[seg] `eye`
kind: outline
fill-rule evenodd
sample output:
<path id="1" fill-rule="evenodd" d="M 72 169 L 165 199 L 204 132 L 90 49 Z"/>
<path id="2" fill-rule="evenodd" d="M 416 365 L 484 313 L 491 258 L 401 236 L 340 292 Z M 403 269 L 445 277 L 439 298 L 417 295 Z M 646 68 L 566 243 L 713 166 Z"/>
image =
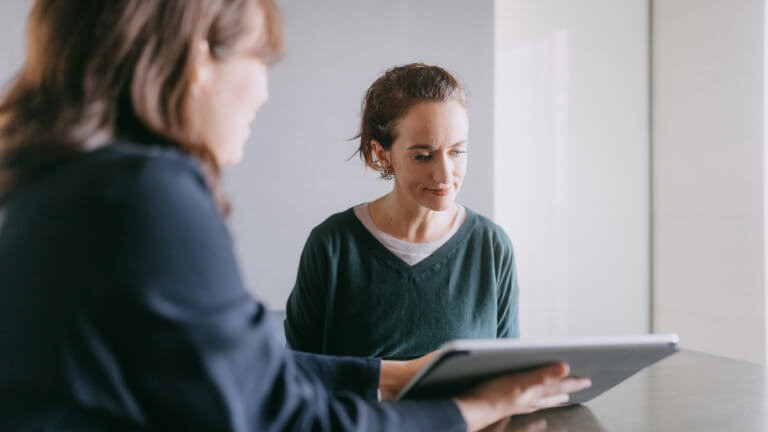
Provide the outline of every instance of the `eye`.
<path id="1" fill-rule="evenodd" d="M 456 149 L 458 150 L 453 150 L 451 153 L 452 156 L 456 157 L 460 157 L 468 152 L 465 151 L 467 150 L 462 150 Z"/>
<path id="2" fill-rule="evenodd" d="M 429 153 L 418 153 L 420 154 L 415 154 L 413 157 L 414 160 L 419 161 L 425 161 L 432 157 L 431 156 Z"/>

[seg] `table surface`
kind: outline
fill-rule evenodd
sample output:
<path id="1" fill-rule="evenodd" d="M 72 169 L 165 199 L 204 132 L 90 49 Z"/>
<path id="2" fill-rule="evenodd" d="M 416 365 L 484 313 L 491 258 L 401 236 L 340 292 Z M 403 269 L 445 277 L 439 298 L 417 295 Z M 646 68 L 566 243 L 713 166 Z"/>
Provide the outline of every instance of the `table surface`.
<path id="1" fill-rule="evenodd" d="M 689 350 L 681 351 L 640 372 L 594 399 L 582 405 L 547 410 L 528 415 L 514 417 L 489 427 L 486 431 L 500 432 L 579 431 L 679 431 L 687 432 L 726 431 L 768 431 L 768 368 L 758 364 L 726 358 Z"/>

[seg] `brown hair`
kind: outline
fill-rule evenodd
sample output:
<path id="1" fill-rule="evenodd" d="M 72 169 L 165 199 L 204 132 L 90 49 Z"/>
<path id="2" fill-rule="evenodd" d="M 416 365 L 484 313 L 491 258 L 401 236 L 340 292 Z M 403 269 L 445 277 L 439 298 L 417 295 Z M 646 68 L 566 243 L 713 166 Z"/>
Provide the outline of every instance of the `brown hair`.
<path id="1" fill-rule="evenodd" d="M 228 206 L 219 189 L 219 168 L 210 150 L 191 137 L 183 115 L 191 79 L 195 42 L 207 40 L 214 58 L 225 61 L 234 46 L 252 24 L 247 18 L 257 11 L 262 18 L 257 54 L 270 65 L 282 55 L 283 43 L 282 23 L 273 0 L 79 0 L 75 2 L 56 0 L 37 0 L 31 12 L 27 27 L 27 58 L 21 70 L 10 84 L 0 104 L 0 206 L 16 188 L 34 178 L 69 156 L 107 143 L 114 138 L 132 138 L 136 141 L 177 147 L 200 158 L 204 164 L 206 178 L 222 211 L 227 214 Z"/>
<path id="2" fill-rule="evenodd" d="M 390 173 L 374 160 L 371 141 L 376 140 L 385 150 L 389 150 L 397 137 L 397 121 L 404 117 L 410 108 L 422 102 L 443 102 L 454 99 L 466 107 L 466 91 L 449 72 L 438 66 L 432 66 L 421 63 L 412 63 L 389 69 L 370 86 L 366 93 L 362 106 L 362 124 L 359 134 L 354 138 L 361 138 L 358 153 L 367 166 L 380 172 L 383 178 L 389 178 Z"/>

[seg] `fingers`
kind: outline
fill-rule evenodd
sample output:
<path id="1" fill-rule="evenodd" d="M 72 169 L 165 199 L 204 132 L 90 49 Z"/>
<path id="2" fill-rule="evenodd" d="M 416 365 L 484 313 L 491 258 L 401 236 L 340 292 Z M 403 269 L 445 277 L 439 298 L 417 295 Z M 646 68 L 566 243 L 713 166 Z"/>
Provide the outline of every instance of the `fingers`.
<path id="1" fill-rule="evenodd" d="M 518 374 L 508 375 L 509 379 L 519 384 L 524 388 L 528 388 L 541 386 L 551 382 L 557 382 L 568 376 L 570 372 L 570 368 L 568 364 L 561 362 Z"/>
<path id="2" fill-rule="evenodd" d="M 550 380 L 538 387 L 538 398 L 546 398 L 557 395 L 577 392 L 585 389 L 591 386 L 591 381 L 586 378 L 564 378 L 566 379 Z"/>
<path id="3" fill-rule="evenodd" d="M 567 378 L 570 373 L 570 368 L 568 364 L 561 362 L 539 369 L 539 379 L 537 383 L 537 387 L 541 387 L 542 391 L 541 397 L 547 397 L 565 393 L 571 393 L 582 390 L 591 386 L 591 381 L 587 378 Z"/>
<path id="4" fill-rule="evenodd" d="M 583 390 L 591 386 L 591 380 L 587 378 L 569 378 L 562 381 L 560 387 L 564 393 L 572 393 Z"/>
<path id="5" fill-rule="evenodd" d="M 559 394 L 543 398 L 538 401 L 538 409 L 542 409 L 549 408 L 557 406 L 562 405 L 568 402 L 569 398 L 569 394 Z"/>
<path id="6" fill-rule="evenodd" d="M 569 375 L 570 371 L 570 366 L 566 363 L 560 362 L 541 368 L 540 370 L 545 376 L 555 378 L 563 378 Z"/>
<path id="7" fill-rule="evenodd" d="M 484 426 L 497 420 L 511 415 L 531 413 L 543 409 L 563 405 L 569 401 L 569 394 L 589 387 L 591 383 L 589 379 L 583 378 L 568 378 L 570 367 L 564 363 L 558 363 L 528 372 L 509 375 L 492 380 L 475 388 L 467 395 L 455 400 L 468 425 L 480 425 Z M 480 407 L 477 413 L 475 407 Z"/>

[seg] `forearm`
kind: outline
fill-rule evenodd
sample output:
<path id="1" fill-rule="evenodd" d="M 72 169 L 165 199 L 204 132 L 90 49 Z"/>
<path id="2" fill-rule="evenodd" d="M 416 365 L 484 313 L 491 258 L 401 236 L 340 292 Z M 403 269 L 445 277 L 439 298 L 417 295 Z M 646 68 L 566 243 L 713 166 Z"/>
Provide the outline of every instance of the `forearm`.
<path id="1" fill-rule="evenodd" d="M 379 388 L 381 392 L 382 400 L 391 400 L 410 382 L 413 377 L 429 364 L 437 353 L 437 350 L 421 357 L 407 361 L 382 360 L 379 381 Z"/>
<path id="2" fill-rule="evenodd" d="M 392 400 L 408 382 L 414 374 L 413 368 L 409 362 L 403 361 L 382 360 L 381 364 L 379 382 L 379 388 L 382 400 Z"/>
<path id="3" fill-rule="evenodd" d="M 498 413 L 499 409 L 491 405 L 488 401 L 465 398 L 456 398 L 452 400 L 456 405 L 462 417 L 466 423 L 468 432 L 478 431 L 503 417 Z"/>

